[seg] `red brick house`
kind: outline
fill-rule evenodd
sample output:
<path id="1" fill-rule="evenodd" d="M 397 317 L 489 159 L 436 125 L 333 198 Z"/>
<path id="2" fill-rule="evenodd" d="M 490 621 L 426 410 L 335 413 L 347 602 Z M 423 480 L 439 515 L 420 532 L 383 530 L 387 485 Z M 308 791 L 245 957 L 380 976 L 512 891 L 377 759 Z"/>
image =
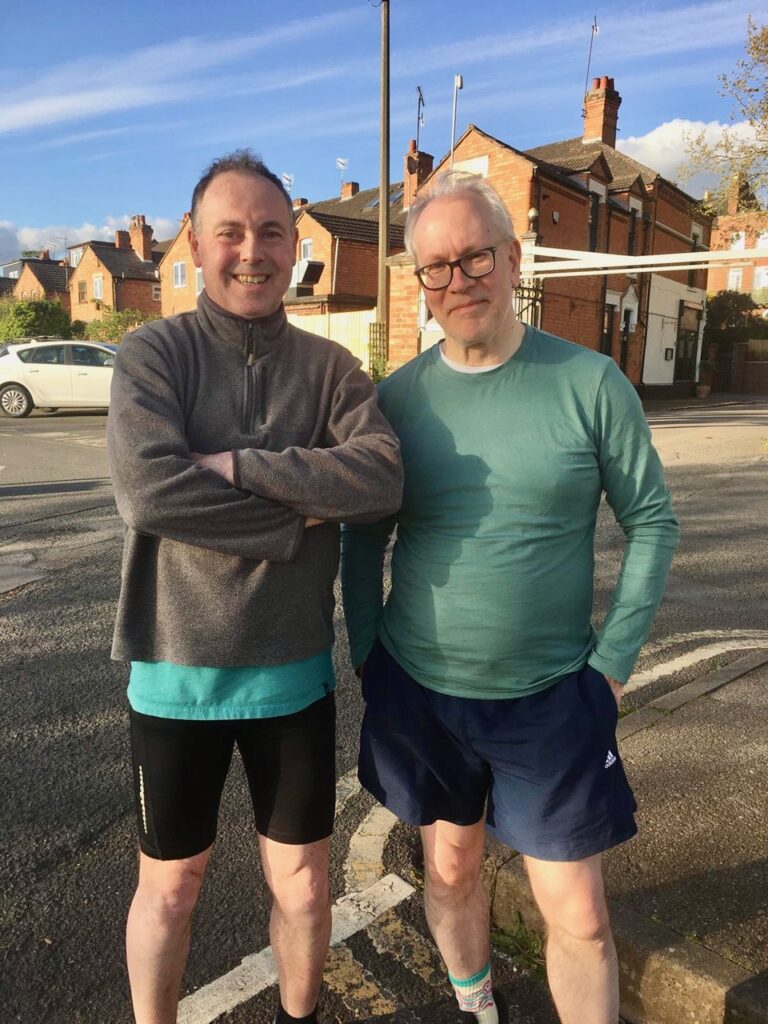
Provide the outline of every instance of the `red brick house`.
<path id="1" fill-rule="evenodd" d="M 21 259 L 22 266 L 18 277 L 14 281 L 13 296 L 16 300 L 35 299 L 58 300 L 66 311 L 70 313 L 69 274 L 69 267 L 60 261 L 50 259 L 48 251 L 44 251 L 38 259 Z"/>
<path id="2" fill-rule="evenodd" d="M 185 212 L 183 216 L 176 236 L 168 244 L 158 266 L 161 291 L 161 301 L 162 313 L 164 317 L 195 309 L 198 296 L 203 288 L 202 270 L 194 265 L 188 236 L 191 224 L 189 212 Z"/>
<path id="3" fill-rule="evenodd" d="M 611 78 L 595 79 L 585 101 L 583 135 L 522 151 L 470 125 L 454 147 L 453 168 L 482 174 L 497 188 L 511 211 L 523 250 L 523 279 L 518 294 L 521 317 L 548 331 L 611 355 L 635 384 L 690 392 L 696 375 L 704 307 L 706 271 L 692 270 L 553 277 L 539 282 L 525 269 L 542 260 L 533 253 L 535 247 L 624 255 L 694 252 L 709 245 L 710 220 L 699 212 L 697 202 L 659 174 L 615 149 L 620 97 Z M 400 365 L 439 338 L 441 333 L 431 324 L 407 255 L 390 259 L 390 366 Z M 448 155 L 434 168 L 434 175 L 451 165 Z"/>
<path id="4" fill-rule="evenodd" d="M 746 181 L 736 177 L 732 183 L 726 203 L 713 222 L 711 246 L 713 250 L 733 249 L 737 250 L 752 249 L 764 250 L 766 255 L 755 258 L 754 264 L 742 266 L 711 267 L 708 274 L 707 289 L 710 295 L 723 290 L 735 291 L 750 295 L 761 309 L 763 315 L 768 315 L 768 211 L 760 209 L 755 196 Z"/>
<path id="5" fill-rule="evenodd" d="M 129 230 L 116 230 L 114 243 L 97 240 L 88 241 L 69 248 L 70 271 L 69 286 L 72 320 L 92 321 L 102 319 L 105 313 L 114 310 L 136 309 L 145 314 L 161 315 L 161 291 L 157 268 L 168 243 L 154 243 L 152 229 L 141 214 L 131 218 Z"/>

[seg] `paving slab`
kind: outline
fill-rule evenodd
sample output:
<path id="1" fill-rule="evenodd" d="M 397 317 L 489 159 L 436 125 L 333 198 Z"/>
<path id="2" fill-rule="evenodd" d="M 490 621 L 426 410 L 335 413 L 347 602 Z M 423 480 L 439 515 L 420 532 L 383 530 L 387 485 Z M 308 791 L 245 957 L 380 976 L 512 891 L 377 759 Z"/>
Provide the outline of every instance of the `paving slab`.
<path id="1" fill-rule="evenodd" d="M 687 700 L 669 699 L 664 708 L 647 708 L 626 717 L 620 750 L 638 800 L 639 836 L 605 855 L 606 886 L 621 968 L 622 1017 L 635 1024 L 768 1024 L 768 678 L 768 655 L 762 652 L 733 663 L 725 675 L 715 673 L 685 687 Z M 501 927 L 513 925 L 519 913 L 530 928 L 542 929 L 519 856 L 499 866 L 493 889 L 493 920 Z M 643 727 L 635 731 L 631 721 L 636 715 Z"/>

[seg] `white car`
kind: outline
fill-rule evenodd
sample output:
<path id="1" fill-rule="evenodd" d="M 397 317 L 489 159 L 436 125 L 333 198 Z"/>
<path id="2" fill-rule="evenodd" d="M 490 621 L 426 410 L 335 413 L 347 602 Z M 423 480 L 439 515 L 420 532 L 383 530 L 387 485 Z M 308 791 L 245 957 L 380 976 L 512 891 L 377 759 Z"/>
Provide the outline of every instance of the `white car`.
<path id="1" fill-rule="evenodd" d="M 0 410 L 4 415 L 17 418 L 27 416 L 35 406 L 51 411 L 67 407 L 108 408 L 114 360 L 115 347 L 105 343 L 51 338 L 18 342 L 0 343 Z"/>

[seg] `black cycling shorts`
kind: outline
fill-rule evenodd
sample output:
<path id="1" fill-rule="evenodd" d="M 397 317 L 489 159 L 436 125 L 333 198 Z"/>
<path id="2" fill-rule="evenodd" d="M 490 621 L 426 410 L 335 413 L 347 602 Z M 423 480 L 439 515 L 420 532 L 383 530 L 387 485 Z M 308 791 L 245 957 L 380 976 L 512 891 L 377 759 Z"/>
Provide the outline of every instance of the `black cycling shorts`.
<path id="1" fill-rule="evenodd" d="M 272 718 L 223 721 L 176 720 L 146 715 L 130 710 L 130 718 L 135 800 L 141 850 L 152 858 L 166 860 L 191 857 L 206 850 L 215 840 L 220 800 L 235 744 L 240 750 L 248 780 L 258 833 L 285 844 L 307 844 L 328 837 L 332 832 L 335 804 L 335 695 L 329 694 L 297 713 Z"/>

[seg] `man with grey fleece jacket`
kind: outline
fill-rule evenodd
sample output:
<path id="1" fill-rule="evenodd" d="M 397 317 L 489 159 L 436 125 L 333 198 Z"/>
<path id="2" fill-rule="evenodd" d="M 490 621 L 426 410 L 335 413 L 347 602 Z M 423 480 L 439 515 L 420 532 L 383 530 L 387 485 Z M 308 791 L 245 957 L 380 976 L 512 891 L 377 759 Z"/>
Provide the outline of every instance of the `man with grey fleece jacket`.
<path id="1" fill-rule="evenodd" d="M 249 151 L 240 151 L 213 163 L 193 192 L 190 246 L 206 285 L 195 311 L 145 325 L 123 340 L 116 359 L 108 431 L 111 467 L 118 508 L 127 526 L 113 657 L 132 663 L 128 693 L 140 855 L 139 881 L 127 922 L 127 957 L 136 1024 L 171 1024 L 176 1018 L 179 991 L 189 946 L 190 920 L 215 838 L 219 801 L 235 743 L 240 749 L 250 785 L 264 872 L 274 898 L 269 930 L 281 988 L 276 1021 L 313 1021 L 330 933 L 328 851 L 335 797 L 333 673 L 333 586 L 339 558 L 339 521 L 367 522 L 395 512 L 401 501 L 402 471 L 397 440 L 378 409 L 371 382 L 348 350 L 289 325 L 282 304 L 295 258 L 296 235 L 290 199 L 277 178 Z"/>

